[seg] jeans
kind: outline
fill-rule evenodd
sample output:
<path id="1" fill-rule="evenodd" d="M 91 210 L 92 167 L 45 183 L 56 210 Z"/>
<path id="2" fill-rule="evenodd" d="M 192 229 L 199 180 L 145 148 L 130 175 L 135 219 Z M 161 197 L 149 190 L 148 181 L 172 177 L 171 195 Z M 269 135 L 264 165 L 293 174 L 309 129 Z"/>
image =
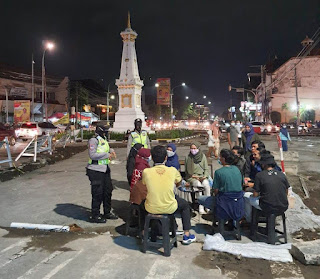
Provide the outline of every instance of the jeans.
<path id="1" fill-rule="evenodd" d="M 284 152 L 288 151 L 288 147 L 287 140 L 283 140 L 281 141 L 282 143 L 282 147 Z"/>
<path id="2" fill-rule="evenodd" d="M 260 206 L 259 205 L 259 201 L 260 197 L 253 197 L 253 193 L 251 192 L 245 192 L 244 196 L 245 200 L 245 217 L 247 222 L 251 223 L 252 210 L 252 206 L 260 210 L 262 210 Z"/>
<path id="3" fill-rule="evenodd" d="M 215 204 L 215 196 L 201 196 L 199 197 L 198 198 L 198 203 L 204 207 L 210 209 L 210 210 L 214 210 Z"/>

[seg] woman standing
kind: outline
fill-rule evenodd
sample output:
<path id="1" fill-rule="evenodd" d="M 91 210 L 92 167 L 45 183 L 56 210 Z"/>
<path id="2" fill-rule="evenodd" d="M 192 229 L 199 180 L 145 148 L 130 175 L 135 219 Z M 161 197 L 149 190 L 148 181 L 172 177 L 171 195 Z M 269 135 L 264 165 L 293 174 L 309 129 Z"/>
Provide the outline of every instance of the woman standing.
<path id="1" fill-rule="evenodd" d="M 198 142 L 193 142 L 190 147 L 190 152 L 186 158 L 185 164 L 186 170 L 186 180 L 194 187 L 204 187 L 204 196 L 210 196 L 210 187 L 208 179 L 209 175 L 209 170 L 207 160 L 206 158 L 200 149 L 201 144 Z M 199 207 L 199 213 L 204 215 L 204 208 L 201 204 Z M 203 195 L 200 192 L 199 195 Z"/>
<path id="2" fill-rule="evenodd" d="M 179 158 L 178 155 L 176 153 L 176 148 L 175 144 L 171 143 L 167 145 L 167 160 L 165 164 L 168 167 L 175 167 L 179 172 L 180 170 Z"/>
<path id="3" fill-rule="evenodd" d="M 251 143 L 254 141 L 260 141 L 259 135 L 255 133 L 253 127 L 251 123 L 247 123 L 246 122 L 244 131 L 242 134 L 242 139 L 243 147 L 245 151 L 245 158 L 249 157 L 251 154 Z"/>
<path id="4" fill-rule="evenodd" d="M 151 159 L 151 154 L 150 149 L 141 148 L 138 152 L 136 156 L 135 163 L 135 167 L 133 171 L 130 187 L 130 193 L 132 189 L 135 186 L 138 181 L 142 179 L 142 174 L 143 170 L 150 167 L 149 163 Z"/>
<path id="5" fill-rule="evenodd" d="M 208 159 L 209 157 L 210 159 L 212 152 L 215 156 L 214 148 L 214 144 L 215 142 L 213 136 L 213 132 L 210 128 L 207 132 L 208 134 L 208 151 L 206 155 Z"/>
<path id="6" fill-rule="evenodd" d="M 279 134 L 281 142 L 282 142 L 282 147 L 284 152 L 288 151 L 288 147 L 287 142 L 288 140 L 291 141 L 290 135 L 287 129 L 287 128 L 286 124 L 283 124 L 280 130 L 280 134 Z"/>

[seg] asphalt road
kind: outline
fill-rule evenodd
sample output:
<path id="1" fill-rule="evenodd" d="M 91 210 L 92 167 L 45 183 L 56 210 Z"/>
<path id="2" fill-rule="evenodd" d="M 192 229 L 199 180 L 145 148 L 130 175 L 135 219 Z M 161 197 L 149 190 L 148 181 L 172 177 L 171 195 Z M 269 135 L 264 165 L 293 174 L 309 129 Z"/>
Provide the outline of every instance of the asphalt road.
<path id="1" fill-rule="evenodd" d="M 122 235 L 127 214 L 129 193 L 125 172 L 125 163 L 126 151 L 124 147 L 116 150 L 118 157 L 112 167 L 112 176 L 115 188 L 113 195 L 113 206 L 120 219 L 115 221 L 108 220 L 107 224 L 95 225 L 88 222 L 88 217 L 90 209 L 90 190 L 89 183 L 84 171 L 87 160 L 87 152 L 80 153 L 69 159 L 42 168 L 10 181 L 0 183 L 1 192 L 0 199 L 0 278 L 6 279 L 17 278 L 146 278 L 170 279 L 175 278 L 255 278 L 258 273 L 261 279 L 268 278 L 318 278 L 320 269 L 310 267 L 306 269 L 297 263 L 285 264 L 270 262 L 262 260 L 238 260 L 233 257 L 222 256 L 220 260 L 210 251 L 202 251 L 202 241 L 211 228 L 211 221 L 196 215 L 192 219 L 192 229 L 196 234 L 199 242 L 186 246 L 179 244 L 179 248 L 173 248 L 171 258 L 164 257 L 157 250 L 149 251 L 145 254 L 140 252 L 139 242 L 136 238 Z M 75 223 L 85 230 L 85 233 L 44 233 L 36 231 L 13 231 L 8 228 L 11 222 L 26 222 L 33 223 L 66 225 Z M 316 169 L 316 158 L 313 149 L 319 148 L 320 141 L 302 141 L 297 141 L 288 147 L 301 150 L 303 158 L 315 161 L 313 169 Z M 268 149 L 276 150 L 278 146 L 274 137 L 263 137 Z M 188 153 L 188 146 L 180 146 L 177 151 L 180 157 Z M 242 243 L 251 242 L 244 233 Z M 217 162 L 213 160 L 214 167 L 218 168 Z M 227 147 L 224 142 L 221 147 Z"/>

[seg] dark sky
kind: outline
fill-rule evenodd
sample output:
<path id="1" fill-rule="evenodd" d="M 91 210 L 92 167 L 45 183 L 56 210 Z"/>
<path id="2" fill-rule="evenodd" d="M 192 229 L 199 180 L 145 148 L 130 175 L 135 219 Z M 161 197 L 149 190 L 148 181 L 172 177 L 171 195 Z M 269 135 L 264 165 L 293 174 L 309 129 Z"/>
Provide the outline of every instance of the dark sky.
<path id="1" fill-rule="evenodd" d="M 265 64 L 268 58 L 273 55 L 289 57 L 295 55 L 300 49 L 300 42 L 307 34 L 311 37 L 320 24 L 320 0 L 226 0 L 222 1 L 208 0 L 161 1 L 151 0 L 132 1 L 85 0 L 53 0 L 49 1 L 39 0 L 1 0 L 0 5 L 0 23 L 1 29 L 0 62 L 25 68 L 30 68 L 31 54 L 34 53 L 38 68 L 41 64 L 42 41 L 46 39 L 54 40 L 58 47 L 51 53 L 46 55 L 47 72 L 52 75 L 67 76 L 75 79 L 82 78 L 104 78 L 108 83 L 119 76 L 122 42 L 119 33 L 126 28 L 127 10 L 131 12 L 132 27 L 138 34 L 136 46 L 141 78 L 171 77 L 173 85 L 185 81 L 190 88 L 177 90 L 177 94 L 207 95 L 218 111 L 229 104 L 228 84 L 241 87 L 246 81 L 246 73 L 250 70 L 249 65 Z M 155 82 L 150 80 L 146 85 L 147 89 Z"/>

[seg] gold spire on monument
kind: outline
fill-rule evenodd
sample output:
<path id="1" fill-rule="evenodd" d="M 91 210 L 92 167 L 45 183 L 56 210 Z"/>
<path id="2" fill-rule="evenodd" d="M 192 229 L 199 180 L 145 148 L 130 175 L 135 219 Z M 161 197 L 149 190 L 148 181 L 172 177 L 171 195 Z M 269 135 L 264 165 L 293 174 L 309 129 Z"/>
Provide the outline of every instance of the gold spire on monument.
<path id="1" fill-rule="evenodd" d="M 129 29 L 131 29 L 131 22 L 130 17 L 130 13 L 128 10 L 128 14 L 127 27 Z"/>

